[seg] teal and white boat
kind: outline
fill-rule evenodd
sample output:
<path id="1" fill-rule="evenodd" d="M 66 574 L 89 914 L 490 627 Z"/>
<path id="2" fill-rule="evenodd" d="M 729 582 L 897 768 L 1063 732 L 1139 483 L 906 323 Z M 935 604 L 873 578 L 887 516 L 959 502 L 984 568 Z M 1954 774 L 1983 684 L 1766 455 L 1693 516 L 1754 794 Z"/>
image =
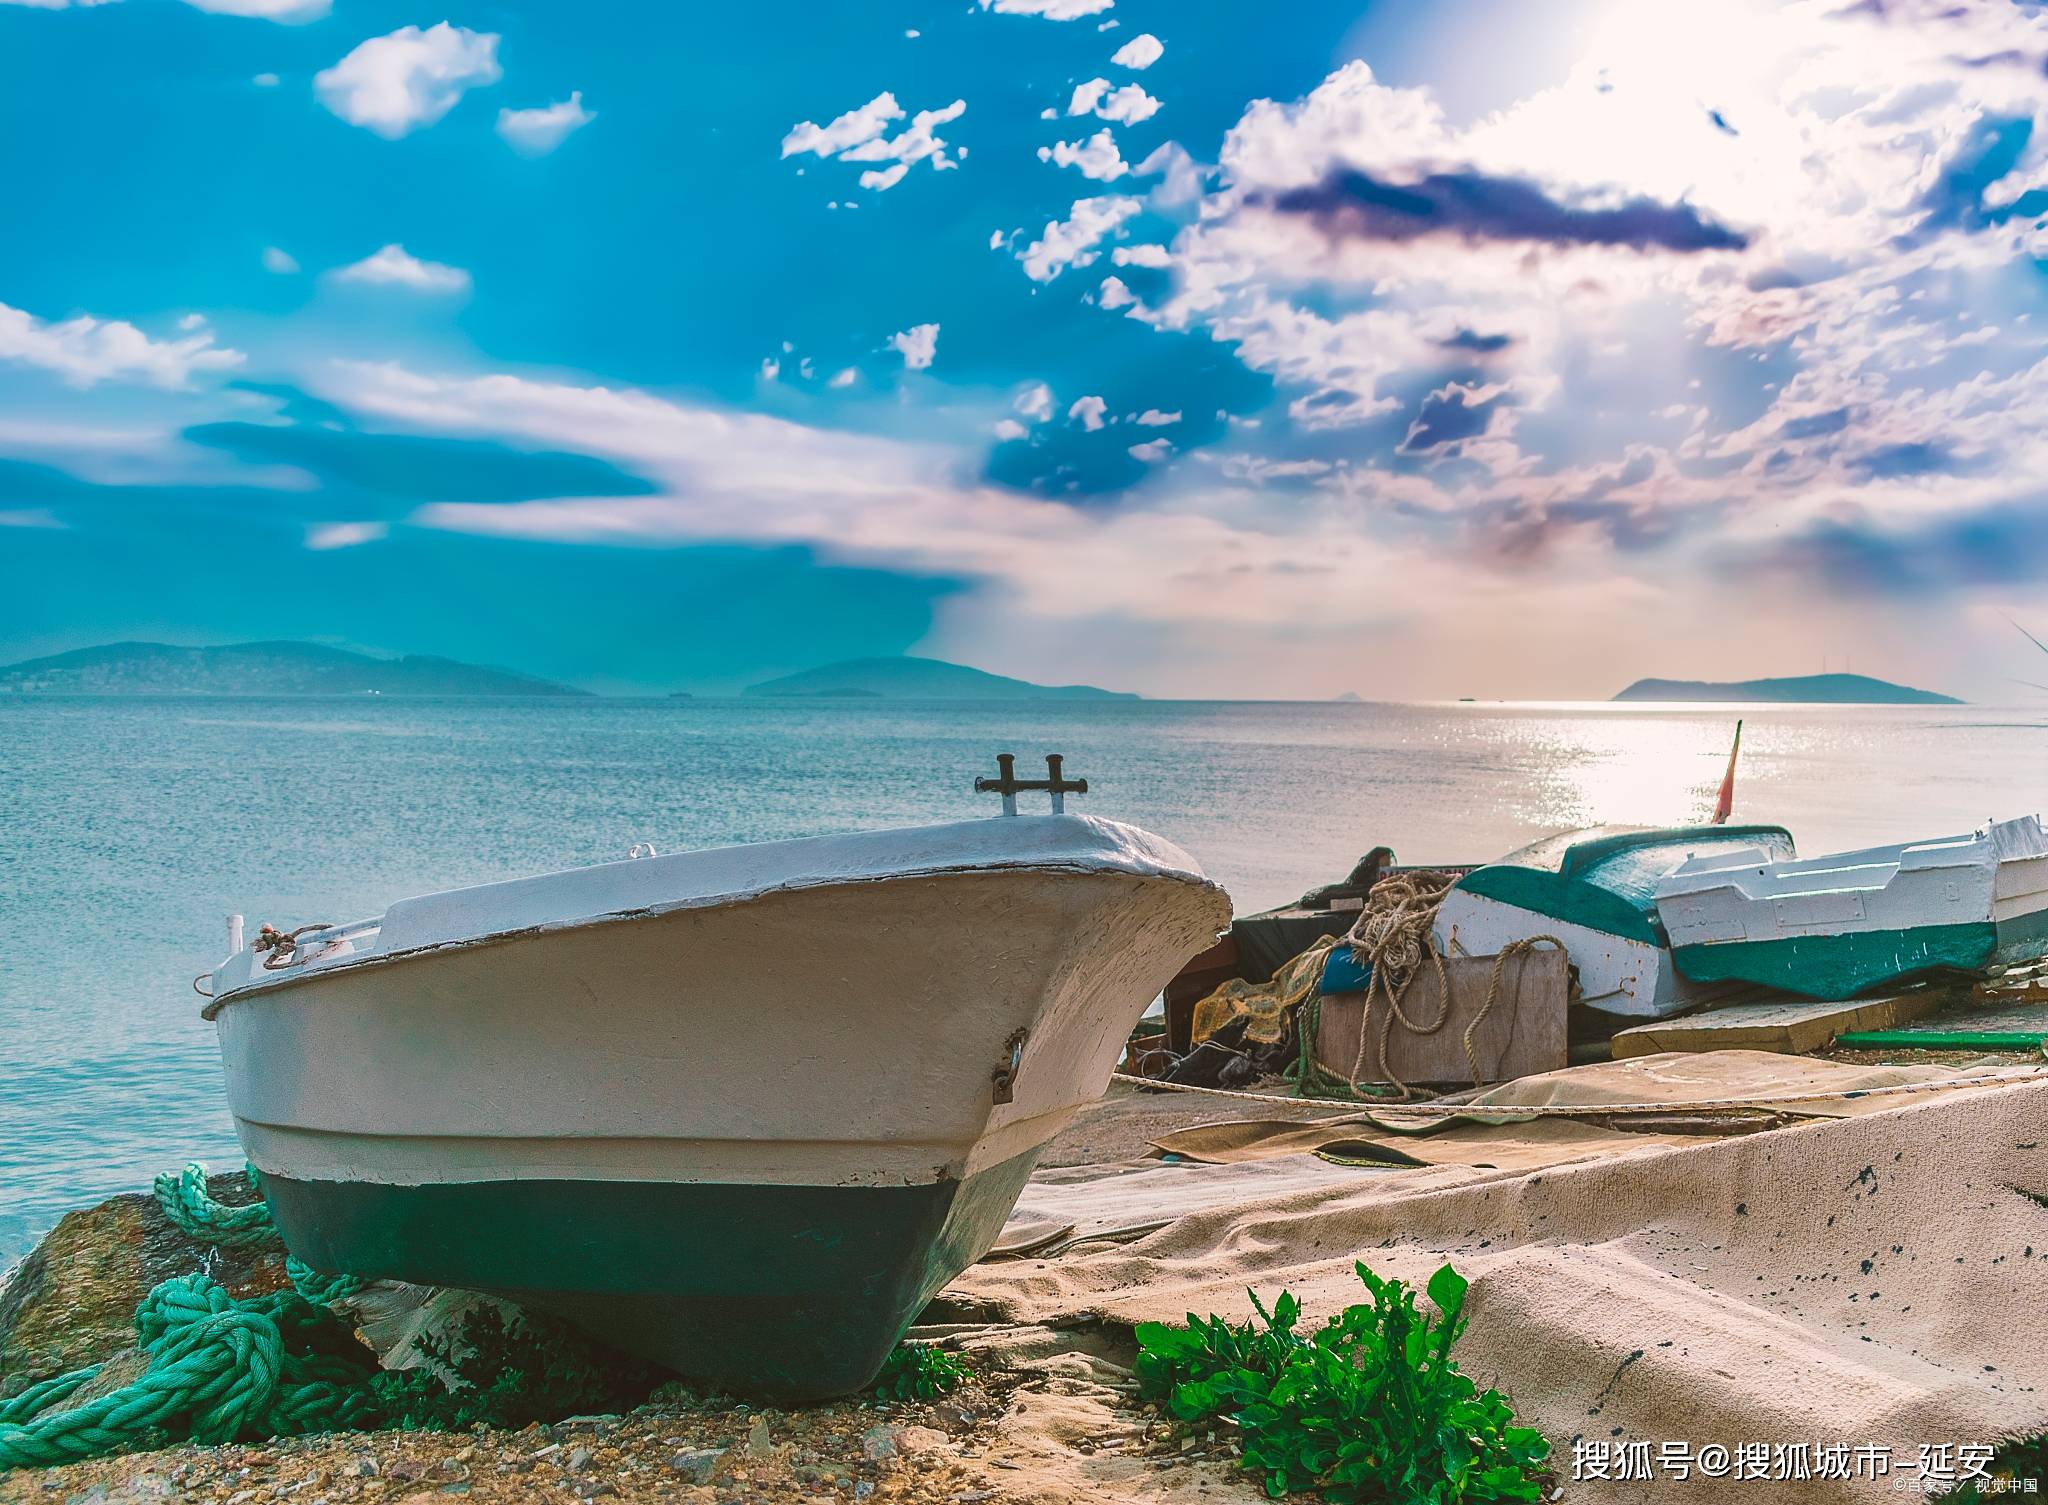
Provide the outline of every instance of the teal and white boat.
<path id="1" fill-rule="evenodd" d="M 1655 899 L 1681 973 L 1695 982 L 1746 981 L 1828 1000 L 1847 999 L 1940 970 L 1976 971 L 1992 963 L 2035 957 L 2048 951 L 2048 839 L 2037 816 L 2024 816 L 1956 836 L 1787 861 L 1764 849 L 1698 854 L 1659 882 Z"/>
<path id="2" fill-rule="evenodd" d="M 605 1340 L 718 1387 L 793 1398 L 847 1393 L 866 1385 L 930 1295 L 993 1242 L 1045 1143 L 1101 1093 L 1132 1026 L 1176 969 L 1230 921 L 1229 901 L 1183 850 L 1114 821 L 1059 815 L 991 819 L 629 860 L 405 900 L 372 922 L 261 936 L 214 971 L 212 1001 L 235 1126 L 290 1251 L 318 1269 L 490 1292 L 566 1318 Z"/>
<path id="3" fill-rule="evenodd" d="M 1752 825 L 1673 828 L 1602 827 L 1564 833 L 1533 844 L 1464 875 L 1444 898 L 1433 925 L 1436 944 L 1448 955 L 1492 956 L 1512 941 L 1548 935 L 1563 943 L 1578 981 L 1577 1001 L 1602 1012 L 1633 1018 L 1662 1018 L 1708 1001 L 1720 991 L 1694 983 L 1676 969 L 1654 898 L 1660 878 L 1693 856 L 1767 851 L 1784 860 L 1795 856 L 1791 835 L 1781 827 Z"/>

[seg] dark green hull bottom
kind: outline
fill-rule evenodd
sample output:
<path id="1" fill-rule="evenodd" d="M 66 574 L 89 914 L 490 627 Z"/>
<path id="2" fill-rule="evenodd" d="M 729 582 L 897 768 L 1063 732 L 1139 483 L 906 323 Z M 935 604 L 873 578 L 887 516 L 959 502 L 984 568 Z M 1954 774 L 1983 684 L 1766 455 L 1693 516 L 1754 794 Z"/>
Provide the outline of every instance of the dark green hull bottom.
<path id="1" fill-rule="evenodd" d="M 1037 1159 L 1036 1149 L 964 1179 L 917 1186 L 853 1187 L 532 1180 L 409 1186 L 264 1178 L 265 1191 L 289 1249 L 317 1269 L 489 1292 L 561 1317 L 602 1340 L 716 1388 L 794 1401 L 845 1394 L 864 1388 L 932 1294 L 994 1243 Z"/>
<path id="2" fill-rule="evenodd" d="M 2001 923 L 1979 922 L 1767 940 L 1729 942 L 1673 947 L 1674 962 L 1682 974 L 1695 982 L 1746 981 L 1826 1000 L 1846 1000 L 1941 970 L 1977 971 L 1995 960 L 2013 960 L 2040 954 L 2048 945 L 2048 910 Z"/>

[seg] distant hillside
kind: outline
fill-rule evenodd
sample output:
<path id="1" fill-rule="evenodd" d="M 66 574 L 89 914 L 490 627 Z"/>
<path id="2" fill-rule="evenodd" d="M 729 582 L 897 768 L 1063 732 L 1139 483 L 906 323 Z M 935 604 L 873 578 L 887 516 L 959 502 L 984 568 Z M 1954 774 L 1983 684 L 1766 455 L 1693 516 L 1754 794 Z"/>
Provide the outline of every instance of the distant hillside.
<path id="1" fill-rule="evenodd" d="M 1962 704 L 1952 697 L 1855 674 L 1824 674 L 1732 682 L 1711 682 L 1656 679 L 1641 679 L 1614 696 L 1614 701 L 1703 701 L 1851 704 Z"/>
<path id="2" fill-rule="evenodd" d="M 1082 685 L 1045 686 L 942 661 L 908 656 L 845 661 L 795 673 L 748 687 L 744 692 L 748 696 L 825 698 L 980 699 L 1075 698 L 1133 700 L 1139 696 Z"/>
<path id="3" fill-rule="evenodd" d="M 0 668 L 0 692 L 96 694 L 323 695 L 361 694 L 487 696 L 573 696 L 587 693 L 523 674 L 424 655 L 383 659 L 305 642 L 263 642 L 197 648 L 127 641 L 27 660 Z"/>

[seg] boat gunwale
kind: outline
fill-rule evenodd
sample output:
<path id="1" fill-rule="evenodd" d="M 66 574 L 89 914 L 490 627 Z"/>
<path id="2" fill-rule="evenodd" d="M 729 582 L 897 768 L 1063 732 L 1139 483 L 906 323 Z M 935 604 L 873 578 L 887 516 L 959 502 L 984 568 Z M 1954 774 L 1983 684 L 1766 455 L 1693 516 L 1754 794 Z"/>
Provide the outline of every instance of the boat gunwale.
<path id="1" fill-rule="evenodd" d="M 1113 863 L 1034 859 L 1009 862 L 993 861 L 966 866 L 942 865 L 876 874 L 819 876 L 723 894 L 690 896 L 668 903 L 642 906 L 433 941 L 388 952 L 367 952 L 316 965 L 282 968 L 212 996 L 200 1009 L 201 1018 L 212 1022 L 226 1004 L 300 985 L 341 972 L 406 961 L 430 954 L 459 951 L 588 927 L 600 927 L 704 909 L 736 906 L 815 889 L 1003 873 L 1056 873 L 1181 883 L 1212 891 L 1224 900 L 1227 927 L 1231 901 L 1220 883 L 1197 871 L 1159 869 L 1144 871 Z"/>

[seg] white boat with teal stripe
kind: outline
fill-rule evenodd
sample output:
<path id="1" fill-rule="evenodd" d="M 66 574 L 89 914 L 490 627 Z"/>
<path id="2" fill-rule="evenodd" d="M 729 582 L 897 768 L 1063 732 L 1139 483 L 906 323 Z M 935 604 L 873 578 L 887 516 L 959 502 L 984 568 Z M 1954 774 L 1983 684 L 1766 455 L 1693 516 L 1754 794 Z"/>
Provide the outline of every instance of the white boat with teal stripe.
<path id="1" fill-rule="evenodd" d="M 1447 955 L 1493 956 L 1510 943 L 1536 936 L 1552 936 L 1564 946 L 1577 981 L 1576 1001 L 1606 1013 L 1633 1018 L 1663 1018 L 1710 1000 L 1723 990 L 1693 984 L 1676 969 L 1654 900 L 1658 879 L 1694 855 L 1766 850 L 1788 859 L 1795 855 L 1791 835 L 1777 826 L 1711 826 L 1676 828 L 1609 827 L 1561 833 L 1465 874 L 1443 899 L 1434 924 L 1435 944 Z"/>
<path id="2" fill-rule="evenodd" d="M 2048 836 L 2036 816 L 2024 816 L 1955 836 L 1786 861 L 1763 849 L 1701 853 L 1672 871 L 1656 887 L 1656 904 L 1680 971 L 1694 982 L 1744 981 L 1829 1000 L 1848 999 L 1935 971 L 1977 971 L 1995 962 L 2027 959 L 2048 952 Z"/>

